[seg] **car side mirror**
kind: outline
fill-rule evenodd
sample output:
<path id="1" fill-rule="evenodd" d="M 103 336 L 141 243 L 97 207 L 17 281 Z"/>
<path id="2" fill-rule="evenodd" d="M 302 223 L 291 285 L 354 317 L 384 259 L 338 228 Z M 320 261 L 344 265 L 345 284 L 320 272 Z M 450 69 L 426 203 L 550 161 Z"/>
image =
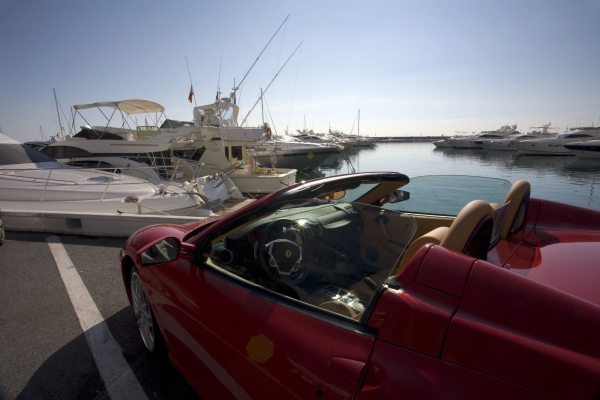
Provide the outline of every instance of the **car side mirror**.
<path id="1" fill-rule="evenodd" d="M 380 206 L 382 206 L 387 203 L 395 203 L 403 201 L 410 199 L 410 192 L 398 189 L 392 192 L 380 199 Z"/>
<path id="2" fill-rule="evenodd" d="M 194 258 L 193 252 L 196 250 L 196 246 L 192 244 L 181 242 L 178 238 L 172 237 L 167 237 L 155 241 L 142 248 L 136 255 L 138 265 L 143 266 L 147 266 L 170 262 L 182 258 L 192 261 Z"/>

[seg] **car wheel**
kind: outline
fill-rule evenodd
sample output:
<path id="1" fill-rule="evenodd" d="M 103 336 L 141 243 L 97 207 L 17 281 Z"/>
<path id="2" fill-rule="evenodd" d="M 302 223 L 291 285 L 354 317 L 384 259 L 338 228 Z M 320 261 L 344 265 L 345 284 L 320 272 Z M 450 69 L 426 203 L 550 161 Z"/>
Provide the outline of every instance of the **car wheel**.
<path id="1" fill-rule="evenodd" d="M 0 246 L 4 244 L 5 242 L 5 233 L 4 226 L 0 217 Z"/>
<path id="2" fill-rule="evenodd" d="M 145 293 L 139 273 L 135 267 L 131 271 L 130 287 L 134 312 L 135 318 L 138 326 L 138 330 L 143 343 L 147 350 L 153 355 L 162 356 L 166 354 L 166 349 L 159 329 L 155 319 L 149 302 Z"/>

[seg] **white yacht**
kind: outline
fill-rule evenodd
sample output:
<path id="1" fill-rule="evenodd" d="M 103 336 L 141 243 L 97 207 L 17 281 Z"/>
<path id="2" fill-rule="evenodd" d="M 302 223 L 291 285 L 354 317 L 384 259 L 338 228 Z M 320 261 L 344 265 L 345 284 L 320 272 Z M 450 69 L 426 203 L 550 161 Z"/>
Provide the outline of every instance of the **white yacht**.
<path id="1" fill-rule="evenodd" d="M 557 134 L 549 131 L 559 128 L 551 128 L 551 123 L 549 123 L 544 125 L 531 127 L 532 131 L 524 133 L 517 133 L 509 136 L 503 139 L 490 139 L 482 140 L 481 144 L 484 149 L 494 151 L 518 151 L 513 145 L 514 142 L 525 140 L 549 138 Z"/>
<path id="2" fill-rule="evenodd" d="M 500 129 L 492 131 L 483 131 L 474 135 L 465 137 L 463 136 L 456 136 L 445 139 L 448 144 L 452 147 L 462 149 L 482 149 L 481 141 L 487 139 L 499 139 L 504 138 L 515 133 L 517 128 L 516 124 L 511 126 L 509 125 L 502 126 Z"/>
<path id="3" fill-rule="evenodd" d="M 221 98 L 215 103 L 194 108 L 194 124 L 202 126 L 220 126 L 220 137 L 224 142 L 225 153 L 231 163 L 241 160 L 247 163 L 253 163 L 257 162 L 264 167 L 280 170 L 309 170 L 318 168 L 329 156 L 340 152 L 340 147 L 336 145 L 323 145 L 312 143 L 273 140 L 268 125 L 261 127 L 238 127 L 237 117 L 239 112 L 239 107 L 231 101 L 231 98 Z"/>
<path id="4" fill-rule="evenodd" d="M 436 148 L 452 148 L 452 146 L 445 140 L 447 139 L 441 139 L 432 142 Z"/>
<path id="5" fill-rule="evenodd" d="M 600 158 L 600 139 L 596 139 L 598 140 L 593 140 L 581 142 L 574 142 L 564 145 L 565 148 L 578 157 L 583 158 Z"/>
<path id="6" fill-rule="evenodd" d="M 249 154 L 257 160 L 262 165 L 273 168 L 293 168 L 302 171 L 315 170 L 332 155 L 338 154 L 341 150 L 339 146 L 335 145 L 328 145 L 313 143 L 290 141 L 284 141 L 266 140 L 247 147 Z"/>
<path id="7" fill-rule="evenodd" d="M 156 185 L 142 179 L 113 172 L 73 168 L 58 162 L 42 153 L 0 134 L 0 208 L 22 210 L 89 212 L 115 214 L 159 214 L 197 216 L 208 216 L 212 214 L 208 204 L 202 198 L 202 191 L 193 185 L 182 185 L 170 184 Z"/>
<path id="8" fill-rule="evenodd" d="M 566 132 L 557 135 L 551 138 L 542 139 L 524 140 L 519 142 L 515 142 L 513 145 L 519 152 L 525 155 L 554 155 L 569 156 L 576 155 L 563 146 L 575 142 L 583 142 L 598 139 L 600 139 L 600 128 L 596 127 L 579 127 L 573 128 Z"/>

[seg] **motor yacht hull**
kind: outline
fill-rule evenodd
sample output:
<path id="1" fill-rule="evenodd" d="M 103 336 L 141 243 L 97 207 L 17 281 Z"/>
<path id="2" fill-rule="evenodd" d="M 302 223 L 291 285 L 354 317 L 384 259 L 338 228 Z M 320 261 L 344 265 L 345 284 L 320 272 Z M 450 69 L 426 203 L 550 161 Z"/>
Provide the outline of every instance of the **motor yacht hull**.
<path id="1" fill-rule="evenodd" d="M 0 168 L 0 208 L 23 210 L 56 211 L 89 212 L 117 214 L 125 213 L 140 214 L 158 214 L 200 216 L 208 216 L 211 211 L 204 208 L 205 204 L 199 195 L 183 188 L 166 188 L 157 186 L 138 178 L 95 170 L 88 170 L 69 168 L 35 168 L 34 164 L 24 166 L 20 164 L 16 169 L 8 165 Z"/>
<path id="2" fill-rule="evenodd" d="M 262 166 L 270 168 L 275 167 L 273 159 L 276 157 L 276 168 L 293 168 L 301 171 L 308 170 L 312 170 L 317 168 L 333 154 L 339 153 L 339 147 L 335 146 L 329 147 L 301 148 L 293 149 L 260 147 L 255 149 L 255 155 L 256 159 Z"/>
<path id="3" fill-rule="evenodd" d="M 469 137 L 471 138 L 450 138 L 446 140 L 450 147 L 458 149 L 481 149 L 482 145 L 475 143 L 476 138 L 475 138 Z"/>
<path id="4" fill-rule="evenodd" d="M 521 154 L 528 155 L 572 156 L 575 155 L 563 146 L 571 142 L 563 139 L 542 139 L 540 140 L 526 140 L 512 144 Z"/>
<path id="5" fill-rule="evenodd" d="M 553 138 L 533 140 L 525 140 L 514 145 L 521 153 L 527 155 L 550 155 L 571 156 L 576 155 L 564 146 L 573 143 L 584 143 L 592 141 L 596 141 L 600 139 L 600 128 L 596 127 L 582 127 L 571 129 L 567 132 L 560 134 Z"/>
<path id="6" fill-rule="evenodd" d="M 266 194 L 274 192 L 284 187 L 290 186 L 296 184 L 296 178 L 297 170 L 280 168 L 275 169 L 269 168 L 254 168 L 251 166 L 247 166 L 236 170 L 231 176 L 240 190 L 245 193 L 254 194 Z"/>
<path id="7" fill-rule="evenodd" d="M 434 146 L 437 148 L 452 148 L 452 146 L 444 139 L 440 140 L 438 140 L 433 142 Z"/>
<path id="8" fill-rule="evenodd" d="M 482 143 L 482 147 L 487 150 L 494 151 L 517 151 L 517 149 L 513 147 L 513 141 L 508 139 L 499 139 L 497 140 L 486 141 Z"/>
<path id="9" fill-rule="evenodd" d="M 228 161 L 222 149 L 223 142 L 219 141 L 213 141 L 206 144 L 200 160 L 203 165 L 202 170 L 204 174 L 209 175 L 220 174 L 222 170 L 230 167 L 229 162 L 234 163 L 244 161 L 245 165 L 236 168 L 233 172 L 228 175 L 241 192 L 251 194 L 267 194 L 291 185 L 295 184 L 297 169 L 283 168 L 278 165 L 276 168 L 258 166 L 255 161 L 250 156 L 246 157 L 242 160 L 232 158 L 231 161 Z"/>
<path id="10" fill-rule="evenodd" d="M 593 140 L 595 141 L 581 142 L 575 142 L 570 144 L 564 145 L 566 149 L 578 157 L 583 158 L 600 158 L 600 140 Z"/>
<path id="11" fill-rule="evenodd" d="M 499 139 L 503 139 L 515 133 L 516 131 L 516 125 L 511 126 L 507 125 L 495 131 L 484 131 L 471 136 L 466 137 L 462 136 L 452 137 L 445 139 L 448 144 L 453 148 L 462 149 L 480 149 L 484 148 L 483 143 L 485 141 Z"/>

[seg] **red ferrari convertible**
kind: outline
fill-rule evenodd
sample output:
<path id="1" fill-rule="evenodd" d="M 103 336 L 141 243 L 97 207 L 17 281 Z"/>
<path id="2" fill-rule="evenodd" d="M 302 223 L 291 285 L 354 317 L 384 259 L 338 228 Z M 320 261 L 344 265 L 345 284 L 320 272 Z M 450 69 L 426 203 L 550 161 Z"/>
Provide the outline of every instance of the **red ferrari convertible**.
<path id="1" fill-rule="evenodd" d="M 124 284 L 137 320 L 141 338 L 148 352 L 165 355 L 203 398 L 310 399 L 475 399 L 600 398 L 600 212 L 547 200 L 531 198 L 529 182 L 459 176 L 409 177 L 395 172 L 351 174 L 317 179 L 280 190 L 228 216 L 203 219 L 187 225 L 156 225 L 139 230 L 128 239 L 120 255 Z"/>

